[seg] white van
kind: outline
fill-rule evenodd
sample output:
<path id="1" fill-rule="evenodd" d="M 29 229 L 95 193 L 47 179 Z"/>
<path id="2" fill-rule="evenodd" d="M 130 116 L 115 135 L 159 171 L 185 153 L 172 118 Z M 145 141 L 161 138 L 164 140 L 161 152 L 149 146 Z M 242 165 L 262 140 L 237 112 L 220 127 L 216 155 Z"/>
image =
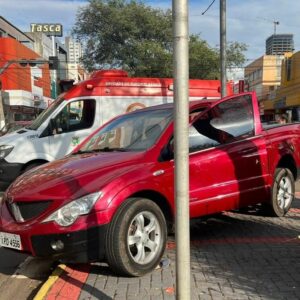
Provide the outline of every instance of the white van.
<path id="1" fill-rule="evenodd" d="M 93 131 L 105 122 L 117 115 L 126 112 L 145 107 L 173 101 L 173 80 L 158 78 L 129 78 L 126 72 L 119 70 L 96 71 L 90 79 L 73 86 L 69 91 L 60 95 L 56 101 L 38 116 L 36 120 L 29 126 L 18 130 L 10 134 L 0 137 L 0 189 L 4 190 L 17 176 L 31 168 L 62 157 L 69 153 Z M 220 98 L 220 82 L 216 80 L 190 80 L 189 86 L 191 99 Z M 228 94 L 232 94 L 231 84 L 227 85 Z"/>

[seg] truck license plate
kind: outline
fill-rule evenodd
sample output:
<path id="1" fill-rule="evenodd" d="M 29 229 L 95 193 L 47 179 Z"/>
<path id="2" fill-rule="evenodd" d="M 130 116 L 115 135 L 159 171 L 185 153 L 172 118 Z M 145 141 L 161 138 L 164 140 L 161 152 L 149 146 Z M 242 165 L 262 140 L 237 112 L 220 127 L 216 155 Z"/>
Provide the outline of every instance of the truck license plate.
<path id="1" fill-rule="evenodd" d="M 15 249 L 20 250 L 22 249 L 20 236 L 19 235 L 2 232 L 0 232 L 0 246 Z"/>

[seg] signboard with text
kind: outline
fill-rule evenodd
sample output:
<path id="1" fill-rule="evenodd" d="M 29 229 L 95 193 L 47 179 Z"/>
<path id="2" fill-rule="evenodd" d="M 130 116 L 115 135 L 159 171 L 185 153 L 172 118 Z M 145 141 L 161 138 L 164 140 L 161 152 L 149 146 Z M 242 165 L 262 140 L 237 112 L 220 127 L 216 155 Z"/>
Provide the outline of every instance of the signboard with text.
<path id="1" fill-rule="evenodd" d="M 62 37 L 63 33 L 63 27 L 61 24 L 41 23 L 32 23 L 30 24 L 31 30 L 31 32 L 38 32 L 43 33 L 50 36 L 55 36 Z"/>

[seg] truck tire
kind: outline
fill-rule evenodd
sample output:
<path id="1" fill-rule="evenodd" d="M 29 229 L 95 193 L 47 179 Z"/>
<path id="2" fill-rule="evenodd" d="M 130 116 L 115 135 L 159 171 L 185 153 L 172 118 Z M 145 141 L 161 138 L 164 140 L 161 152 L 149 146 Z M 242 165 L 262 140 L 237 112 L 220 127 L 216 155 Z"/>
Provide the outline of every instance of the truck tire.
<path id="1" fill-rule="evenodd" d="M 121 206 L 118 210 L 109 226 L 106 238 L 106 257 L 109 265 L 113 271 L 121 275 L 132 276 L 141 276 L 151 271 L 158 265 L 165 250 L 167 235 L 167 227 L 164 215 L 158 205 L 149 199 L 139 198 L 128 198 Z"/>
<path id="2" fill-rule="evenodd" d="M 269 211 L 273 216 L 280 217 L 284 216 L 289 210 L 294 199 L 295 187 L 294 179 L 293 175 L 289 169 L 285 168 L 277 168 L 274 175 L 274 179 L 271 192 L 271 204 L 269 207 Z"/>

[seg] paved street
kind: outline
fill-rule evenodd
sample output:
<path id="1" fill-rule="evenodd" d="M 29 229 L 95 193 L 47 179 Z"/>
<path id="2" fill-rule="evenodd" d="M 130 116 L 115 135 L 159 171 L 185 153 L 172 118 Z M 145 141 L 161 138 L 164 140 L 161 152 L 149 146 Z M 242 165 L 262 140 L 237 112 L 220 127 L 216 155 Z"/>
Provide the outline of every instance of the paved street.
<path id="1" fill-rule="evenodd" d="M 193 221 L 191 228 L 191 235 L 192 299 L 300 299 L 300 238 L 300 200 L 297 199 L 288 215 L 283 218 L 273 218 L 261 216 L 257 209 L 250 209 L 243 213 L 226 213 L 216 218 L 212 218 L 205 222 Z M 141 278 L 128 278 L 116 277 L 105 264 L 99 264 L 75 266 L 67 266 L 62 275 L 50 290 L 44 299 L 78 299 L 82 300 L 93 299 L 175 299 L 175 241 L 170 237 L 165 255 L 170 261 L 170 267 L 159 269 Z"/>
<path id="2" fill-rule="evenodd" d="M 298 198 L 287 216 L 283 218 L 272 218 L 262 216 L 256 208 L 250 209 L 242 213 L 234 212 L 225 213 L 215 218 L 211 218 L 206 221 L 193 221 L 191 227 L 191 235 L 192 299 L 300 299 L 300 221 L 300 198 Z M 78 299 L 82 300 L 93 299 L 175 299 L 175 245 L 174 238 L 170 237 L 164 258 L 168 258 L 171 264 L 167 267 L 158 269 L 141 278 L 127 278 L 115 276 L 105 264 L 66 266 L 63 270 L 58 267 L 55 271 L 61 272 L 56 281 L 50 285 L 45 293 L 40 293 L 36 296 L 36 300 L 45 299 Z M 37 292 L 40 284 L 51 272 L 51 263 L 28 258 L 12 278 L 13 270 L 24 257 L 0 248 L 1 259 L 0 266 L 0 285 L 1 289 L 0 300 L 7 300 L 13 297 L 17 299 L 33 299 Z"/>
<path id="3" fill-rule="evenodd" d="M 8 278 L 14 274 L 20 263 L 21 263 L 26 259 L 26 255 L 11 251 L 8 250 L 0 247 L 0 289 L 3 284 L 8 280 Z"/>
<path id="4" fill-rule="evenodd" d="M 227 213 L 219 217 L 203 223 L 199 222 L 194 222 L 191 229 L 192 241 L 191 250 L 192 284 L 192 299 L 300 299 L 300 241 L 298 237 L 300 233 L 300 200 L 297 200 L 295 207 L 286 218 L 276 219 L 257 216 L 255 212 L 250 211 L 244 214 L 232 213 Z M 175 257 L 174 244 L 171 238 L 166 255 L 171 261 L 170 267 L 163 269 L 157 270 L 141 278 L 119 278 L 110 273 L 109 269 L 102 265 L 96 265 L 91 268 L 87 282 L 83 286 L 79 299 L 175 299 L 174 291 L 175 287 Z"/>
<path id="5" fill-rule="evenodd" d="M 0 300 L 17 299 L 33 299 L 42 283 L 48 278 L 52 271 L 51 267 L 53 263 L 49 260 L 45 260 L 29 257 L 27 255 L 5 249 L 0 247 Z"/>

